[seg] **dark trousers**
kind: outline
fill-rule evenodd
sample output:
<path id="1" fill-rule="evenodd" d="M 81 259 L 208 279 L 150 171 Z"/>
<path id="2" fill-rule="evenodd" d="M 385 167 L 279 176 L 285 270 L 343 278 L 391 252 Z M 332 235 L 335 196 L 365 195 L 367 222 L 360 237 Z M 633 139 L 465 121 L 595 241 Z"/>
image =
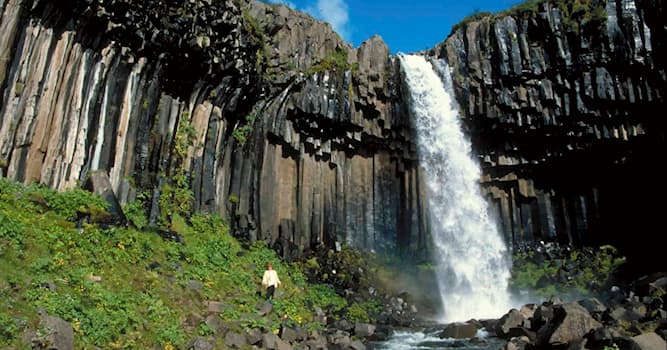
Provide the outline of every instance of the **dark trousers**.
<path id="1" fill-rule="evenodd" d="M 273 285 L 268 287 L 267 286 L 266 299 L 268 300 L 272 299 L 275 291 L 275 286 Z"/>

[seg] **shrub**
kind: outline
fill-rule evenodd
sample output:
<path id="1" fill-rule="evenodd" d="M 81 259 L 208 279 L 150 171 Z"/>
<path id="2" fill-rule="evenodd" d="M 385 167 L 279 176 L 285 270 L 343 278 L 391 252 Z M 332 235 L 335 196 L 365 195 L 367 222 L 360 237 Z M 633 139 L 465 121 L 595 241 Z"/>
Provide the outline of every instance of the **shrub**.
<path id="1" fill-rule="evenodd" d="M 586 247 L 579 249 L 561 249 L 556 252 L 552 251 L 547 255 L 538 252 L 534 249 L 523 252 L 516 253 L 513 258 L 513 266 L 510 286 L 517 290 L 528 290 L 537 296 L 546 297 L 556 293 L 564 295 L 590 295 L 611 283 L 615 272 L 625 261 L 612 246 L 607 245 L 596 248 Z"/>
<path id="2" fill-rule="evenodd" d="M 348 51 L 343 48 L 337 48 L 317 63 L 308 68 L 305 72 L 306 75 L 311 75 L 316 73 L 320 73 L 326 71 L 334 71 L 343 72 L 350 69 L 356 70 L 357 66 L 348 63 Z"/>

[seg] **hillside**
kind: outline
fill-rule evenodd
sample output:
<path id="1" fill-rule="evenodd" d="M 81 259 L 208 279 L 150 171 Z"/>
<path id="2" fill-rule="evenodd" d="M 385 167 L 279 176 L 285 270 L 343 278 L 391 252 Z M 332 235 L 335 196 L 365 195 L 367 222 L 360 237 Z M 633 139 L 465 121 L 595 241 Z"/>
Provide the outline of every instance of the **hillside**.
<path id="1" fill-rule="evenodd" d="M 75 348 L 153 348 L 157 346 L 165 349 L 184 348 L 199 336 L 210 336 L 234 330 L 240 333 L 254 329 L 277 333 L 287 325 L 313 331 L 326 327 L 326 316 L 349 317 L 350 321 L 368 321 L 367 310 L 378 310 L 378 304 L 348 301 L 337 295 L 332 286 L 308 283 L 304 265 L 285 263 L 263 244 L 243 245 L 231 236 L 224 220 L 215 216 L 196 215 L 186 220 L 177 218 L 176 231 L 163 238 L 158 230 L 141 230 L 96 223 L 108 219 L 103 201 L 88 192 L 77 189 L 61 193 L 39 186 L 23 186 L 0 178 L 0 330 L 0 347 L 33 343 L 47 339 L 48 332 L 40 322 L 40 310 L 68 322 L 74 331 Z M 260 314 L 266 307 L 259 293 L 265 262 L 272 262 L 283 283 L 267 315 Z"/>

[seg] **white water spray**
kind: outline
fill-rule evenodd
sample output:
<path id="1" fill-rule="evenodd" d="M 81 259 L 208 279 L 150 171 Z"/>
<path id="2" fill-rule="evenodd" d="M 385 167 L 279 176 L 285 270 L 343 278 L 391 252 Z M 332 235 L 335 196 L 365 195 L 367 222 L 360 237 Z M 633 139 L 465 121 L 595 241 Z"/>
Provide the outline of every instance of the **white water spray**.
<path id="1" fill-rule="evenodd" d="M 452 93 L 448 92 L 443 83 L 431 64 L 423 56 L 399 55 L 405 82 L 409 90 L 410 110 L 415 125 L 420 161 L 428 191 L 430 225 L 434 242 L 441 298 L 444 308 L 443 322 L 464 321 L 474 318 L 499 318 L 511 308 L 510 297 L 507 288 L 510 275 L 510 262 L 506 246 L 489 213 L 487 203 L 481 194 L 479 186 L 480 168 L 471 155 L 471 144 L 461 130 L 458 108 Z M 447 66 L 440 71 L 450 80 Z"/>

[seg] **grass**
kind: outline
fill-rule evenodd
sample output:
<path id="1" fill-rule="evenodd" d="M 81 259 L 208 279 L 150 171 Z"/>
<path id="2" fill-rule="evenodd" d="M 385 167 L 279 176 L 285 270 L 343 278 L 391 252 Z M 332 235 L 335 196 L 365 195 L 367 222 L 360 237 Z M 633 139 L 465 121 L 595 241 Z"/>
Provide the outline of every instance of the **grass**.
<path id="1" fill-rule="evenodd" d="M 104 212 L 105 202 L 81 189 L 58 193 L 40 186 L 23 186 L 0 178 L 0 347 L 28 348 L 21 339 L 24 332 L 38 329 L 38 310 L 42 309 L 71 323 L 75 332 L 75 349 L 98 347 L 108 349 L 183 348 L 195 336 L 211 334 L 213 330 L 196 315 L 206 315 L 206 301 L 220 301 L 224 306 L 219 318 L 233 329 L 262 327 L 267 331 L 277 331 L 282 321 L 312 329 L 323 328 L 312 317 L 315 307 L 336 311 L 346 310 L 348 302 L 326 285 L 309 283 L 299 264 L 286 264 L 261 243 L 245 247 L 230 235 L 225 219 L 215 216 L 194 215 L 187 221 L 177 216 L 175 225 L 183 239 L 182 243 L 163 239 L 155 231 L 120 227 L 107 227 L 91 222 L 77 227 L 74 222 L 80 213 Z M 275 299 L 273 313 L 258 320 L 255 306 L 263 300 L 257 293 L 266 261 L 271 261 L 283 280 L 282 294 Z M 375 305 L 354 304 L 352 309 L 355 319 L 367 319 L 366 307 L 371 308 Z"/>

